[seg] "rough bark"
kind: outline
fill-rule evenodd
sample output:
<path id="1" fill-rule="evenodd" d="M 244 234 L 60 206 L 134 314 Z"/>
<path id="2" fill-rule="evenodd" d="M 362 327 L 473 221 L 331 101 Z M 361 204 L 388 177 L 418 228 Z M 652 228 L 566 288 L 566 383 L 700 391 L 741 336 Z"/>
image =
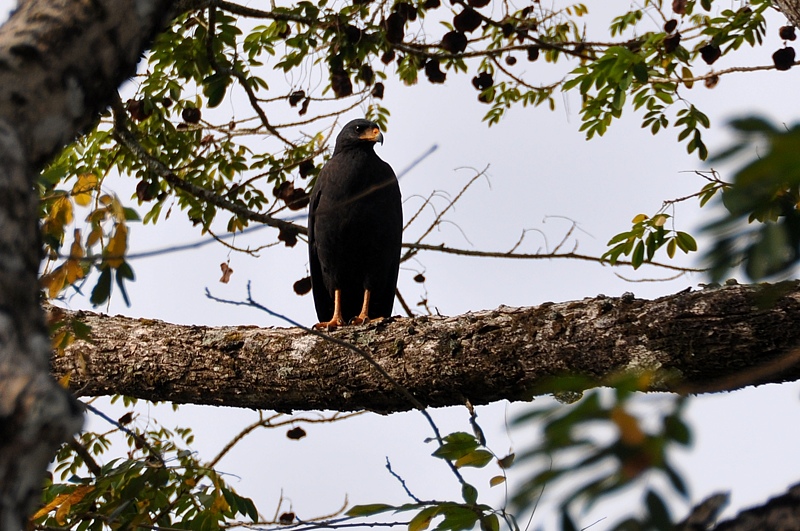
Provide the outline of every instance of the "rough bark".
<path id="1" fill-rule="evenodd" d="M 796 0 L 774 0 L 774 3 L 787 18 L 790 24 L 796 27 L 800 27 L 800 1 Z"/>
<path id="2" fill-rule="evenodd" d="M 770 530 L 793 531 L 800 530 L 800 483 L 788 487 L 785 493 L 767 500 L 763 505 L 749 508 L 741 511 L 733 518 L 716 523 L 717 517 L 729 502 L 729 493 L 718 493 L 709 497 L 694 508 L 686 519 L 675 526 L 675 531 L 751 531 Z"/>
<path id="3" fill-rule="evenodd" d="M 651 301 L 625 296 L 618 298 L 601 297 L 529 308 L 505 308 L 450 317 L 397 318 L 361 327 L 344 327 L 331 335 L 366 350 L 393 377 L 425 405 L 483 404 L 502 399 L 525 400 L 536 394 L 554 391 L 553 378 L 562 375 L 585 375 L 590 386 L 622 371 L 656 371 L 650 389 L 686 392 L 706 392 L 800 378 L 800 326 L 800 288 L 795 282 L 778 287 L 733 286 L 678 294 Z M 77 341 L 52 361 L 56 377 L 71 373 L 70 386 L 84 395 L 123 394 L 151 400 L 280 410 L 311 409 L 395 411 L 410 409 L 411 404 L 358 353 L 299 329 L 183 326 L 154 321 L 80 312 L 59 318 L 78 318 L 92 327 L 92 342 Z"/>
<path id="4" fill-rule="evenodd" d="M 737 514 L 734 518 L 724 521 L 713 527 L 713 531 L 746 531 L 769 530 L 794 531 L 800 530 L 800 483 L 789 487 L 785 493 L 768 500 L 764 505 L 747 509 Z"/>
<path id="5" fill-rule="evenodd" d="M 42 165 L 61 147 L 94 122 L 121 82 L 132 73 L 149 38 L 162 25 L 169 2 L 165 0 L 41 0 L 23 2 L 0 31 L 0 529 L 11 531 L 25 527 L 26 515 L 39 498 L 46 467 L 57 447 L 81 427 L 82 415 L 78 403 L 52 379 L 49 373 L 50 344 L 39 303 L 37 276 L 41 253 L 38 230 L 38 200 L 33 187 Z"/>

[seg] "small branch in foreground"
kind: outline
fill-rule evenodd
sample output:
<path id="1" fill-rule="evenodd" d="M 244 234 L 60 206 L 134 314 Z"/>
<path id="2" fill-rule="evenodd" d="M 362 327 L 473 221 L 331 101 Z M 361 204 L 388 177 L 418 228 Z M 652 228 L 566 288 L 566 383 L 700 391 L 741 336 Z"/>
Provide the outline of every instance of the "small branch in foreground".
<path id="1" fill-rule="evenodd" d="M 262 305 L 253 299 L 250 290 L 250 285 L 248 281 L 248 294 L 246 302 L 225 300 L 212 296 L 207 289 L 206 294 L 209 299 L 226 304 L 249 306 L 259 309 L 304 331 L 347 349 L 359 355 L 366 361 L 402 396 L 416 409 L 423 415 L 431 427 L 440 447 L 445 445 L 439 429 L 425 407 L 411 392 L 388 373 L 375 359 L 370 353 L 352 344 L 313 328 L 308 328 L 288 317 L 278 313 Z M 445 460 L 451 470 L 461 485 L 466 485 L 466 482 L 461 474 L 451 461 Z"/>
<path id="2" fill-rule="evenodd" d="M 566 259 L 595 262 L 605 265 L 612 265 L 606 260 L 598 257 L 571 252 L 567 253 L 521 253 L 501 252 L 481 251 L 449 247 L 444 244 L 434 245 L 419 243 L 403 243 L 402 247 L 408 249 L 412 257 L 418 251 L 432 251 L 455 255 L 490 258 L 522 259 L 533 260 Z M 701 273 L 706 269 L 684 267 L 658 262 L 644 262 L 643 264 L 686 273 Z M 634 266 L 630 261 L 617 260 L 614 266 Z"/>
<path id="3" fill-rule="evenodd" d="M 407 495 L 417 503 L 424 503 L 410 491 L 404 479 L 392 469 L 391 463 L 388 457 L 386 457 L 386 467 L 390 474 L 398 480 L 403 488 Z"/>
<path id="4" fill-rule="evenodd" d="M 273 422 L 273 420 L 286 416 L 280 412 L 265 418 L 261 412 L 259 420 L 243 428 L 234 438 L 230 440 L 220 452 L 206 465 L 209 468 L 214 468 L 223 457 L 237 444 L 246 436 L 260 427 L 273 428 L 300 423 L 329 423 L 360 415 L 364 412 L 341 413 L 337 412 L 329 417 L 323 417 L 318 419 L 314 419 L 305 417 L 290 417 L 278 422 Z"/>

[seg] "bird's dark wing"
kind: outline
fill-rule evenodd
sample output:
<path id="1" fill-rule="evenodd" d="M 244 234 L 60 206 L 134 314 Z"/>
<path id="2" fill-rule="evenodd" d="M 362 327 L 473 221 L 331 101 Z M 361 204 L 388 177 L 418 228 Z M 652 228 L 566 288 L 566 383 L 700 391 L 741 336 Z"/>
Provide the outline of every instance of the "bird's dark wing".
<path id="1" fill-rule="evenodd" d="M 365 215 L 371 236 L 374 240 L 370 255 L 365 258 L 364 264 L 366 276 L 365 286 L 371 290 L 370 312 L 371 318 L 392 316 L 399 266 L 403 223 L 401 194 L 394 172 L 388 164 L 376 157 L 378 163 L 373 171 L 377 178 L 378 184 L 365 204 Z"/>
<path id="2" fill-rule="evenodd" d="M 324 184 L 323 175 L 320 174 L 310 197 L 308 223 L 309 264 L 313 295 L 317 316 L 320 322 L 330 319 L 334 310 L 334 302 L 325 285 L 317 247 L 316 232 L 317 217 L 316 212 L 323 192 Z"/>

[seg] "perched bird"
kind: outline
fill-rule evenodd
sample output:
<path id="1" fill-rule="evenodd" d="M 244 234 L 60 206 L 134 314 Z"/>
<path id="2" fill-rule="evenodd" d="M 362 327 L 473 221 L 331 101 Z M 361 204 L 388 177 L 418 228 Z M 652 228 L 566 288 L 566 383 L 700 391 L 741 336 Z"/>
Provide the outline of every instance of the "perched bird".
<path id="1" fill-rule="evenodd" d="M 372 319 L 391 316 L 398 274 L 402 231 L 402 205 L 398 182 L 391 166 L 378 157 L 373 149 L 376 142 L 383 142 L 383 136 L 375 123 L 364 119 L 357 119 L 346 124 L 337 137 L 334 152 L 319 174 L 310 198 L 308 235 L 309 239 L 309 259 L 313 294 L 318 320 L 317 328 L 335 327 L 350 323 L 360 324 Z"/>

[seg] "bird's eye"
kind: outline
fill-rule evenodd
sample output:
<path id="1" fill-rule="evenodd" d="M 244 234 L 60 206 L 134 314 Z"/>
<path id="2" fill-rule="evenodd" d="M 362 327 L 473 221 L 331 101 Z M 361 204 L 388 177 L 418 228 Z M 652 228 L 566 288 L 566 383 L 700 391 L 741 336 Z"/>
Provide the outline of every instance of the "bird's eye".
<path id="1" fill-rule="evenodd" d="M 356 126 L 356 132 L 360 133 L 361 132 L 364 130 L 364 126 L 360 125 Z"/>

